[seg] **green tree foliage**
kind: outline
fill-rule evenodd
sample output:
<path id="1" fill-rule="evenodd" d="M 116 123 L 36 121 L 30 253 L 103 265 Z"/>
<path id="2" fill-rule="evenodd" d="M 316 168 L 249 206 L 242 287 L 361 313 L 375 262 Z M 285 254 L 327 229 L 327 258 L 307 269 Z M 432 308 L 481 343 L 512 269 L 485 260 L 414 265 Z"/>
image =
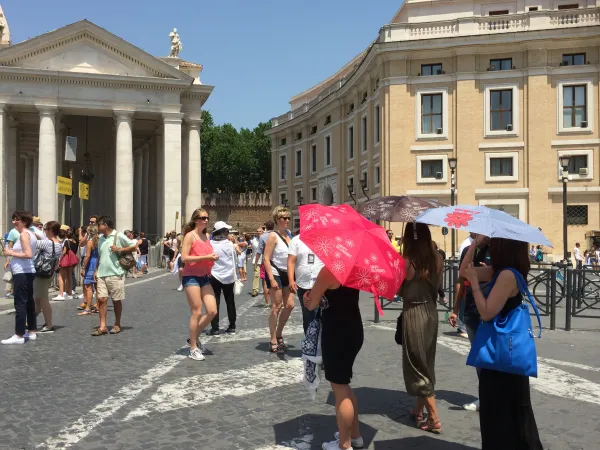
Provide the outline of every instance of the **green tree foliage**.
<path id="1" fill-rule="evenodd" d="M 252 130 L 243 128 L 238 131 L 231 124 L 215 125 L 213 118 L 209 111 L 203 111 L 203 121 L 201 129 L 202 161 L 202 188 L 204 192 L 224 192 L 231 193 L 264 192 L 270 188 L 271 165 L 270 158 L 271 139 L 264 132 L 272 127 L 270 123 L 261 123 Z"/>

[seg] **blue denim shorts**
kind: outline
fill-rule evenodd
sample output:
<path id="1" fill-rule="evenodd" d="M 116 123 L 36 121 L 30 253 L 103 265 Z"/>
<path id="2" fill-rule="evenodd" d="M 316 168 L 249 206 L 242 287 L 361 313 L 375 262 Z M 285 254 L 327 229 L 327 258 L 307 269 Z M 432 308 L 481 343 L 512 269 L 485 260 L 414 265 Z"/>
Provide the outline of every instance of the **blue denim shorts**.
<path id="1" fill-rule="evenodd" d="M 201 288 L 211 283 L 211 279 L 210 275 L 199 276 L 182 276 L 182 283 L 183 287 L 193 286 L 197 286 Z"/>

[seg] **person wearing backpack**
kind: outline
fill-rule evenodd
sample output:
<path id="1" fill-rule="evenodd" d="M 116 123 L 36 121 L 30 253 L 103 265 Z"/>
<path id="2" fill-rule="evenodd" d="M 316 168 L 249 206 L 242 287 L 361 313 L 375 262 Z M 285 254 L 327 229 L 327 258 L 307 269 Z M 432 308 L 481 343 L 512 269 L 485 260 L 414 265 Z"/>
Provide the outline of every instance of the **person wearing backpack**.
<path id="1" fill-rule="evenodd" d="M 34 263 L 36 271 L 36 276 L 34 282 L 34 295 L 36 316 L 42 311 L 45 323 L 39 332 L 53 332 L 54 328 L 52 318 L 52 308 L 49 299 L 49 289 L 54 275 L 58 267 L 58 263 L 62 253 L 62 244 L 58 237 L 60 230 L 60 224 L 55 221 L 50 221 L 45 224 L 43 230 L 45 234 L 45 238 L 37 243 L 37 252 Z"/>

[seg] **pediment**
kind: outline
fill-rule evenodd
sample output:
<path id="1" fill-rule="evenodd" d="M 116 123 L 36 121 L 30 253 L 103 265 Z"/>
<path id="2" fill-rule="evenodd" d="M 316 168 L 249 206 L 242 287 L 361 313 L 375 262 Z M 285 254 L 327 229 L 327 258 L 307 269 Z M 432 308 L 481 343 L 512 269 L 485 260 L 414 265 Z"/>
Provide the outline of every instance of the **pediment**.
<path id="1" fill-rule="evenodd" d="M 88 21 L 82 21 L 35 38 L 0 50 L 0 66 L 30 69 L 92 74 L 175 79 L 193 81 L 193 78 L 177 69 Z"/>

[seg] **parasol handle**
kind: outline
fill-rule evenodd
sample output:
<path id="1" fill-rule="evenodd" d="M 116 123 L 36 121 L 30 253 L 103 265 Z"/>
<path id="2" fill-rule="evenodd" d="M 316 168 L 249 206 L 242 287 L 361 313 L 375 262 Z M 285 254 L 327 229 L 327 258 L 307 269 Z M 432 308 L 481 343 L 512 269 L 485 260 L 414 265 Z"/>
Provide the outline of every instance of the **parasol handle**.
<path id="1" fill-rule="evenodd" d="M 378 311 L 378 313 L 380 316 L 384 316 L 384 313 L 379 300 L 379 296 L 376 292 L 376 290 L 374 286 L 371 286 L 372 293 L 374 294 L 374 299 L 375 305 Z"/>

